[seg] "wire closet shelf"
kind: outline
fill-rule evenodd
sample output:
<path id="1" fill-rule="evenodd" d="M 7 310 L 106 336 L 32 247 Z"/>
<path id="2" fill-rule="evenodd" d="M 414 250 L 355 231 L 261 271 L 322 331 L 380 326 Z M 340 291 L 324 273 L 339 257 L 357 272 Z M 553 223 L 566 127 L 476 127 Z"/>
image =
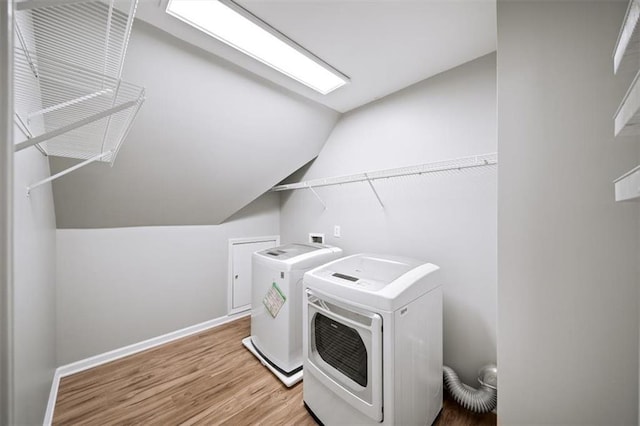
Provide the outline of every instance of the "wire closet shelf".
<path id="1" fill-rule="evenodd" d="M 119 1 L 116 9 L 115 0 L 105 1 L 50 0 L 46 2 L 34 0 L 16 3 L 16 47 L 14 55 L 15 103 L 15 123 L 25 137 L 14 146 L 16 151 L 35 145 L 43 154 L 78 159 L 113 163 L 139 109 L 144 101 L 145 89 L 120 80 L 137 0 Z"/>
<path id="2" fill-rule="evenodd" d="M 459 170 L 489 166 L 498 164 L 497 153 L 484 154 L 416 165 L 389 169 L 370 171 L 356 174 L 316 179 L 295 183 L 278 185 L 272 188 L 272 192 L 337 185 L 359 182 L 373 181 L 381 179 L 385 179 L 404 176 L 419 175 L 441 172 Z"/>
<path id="3" fill-rule="evenodd" d="M 452 171 L 459 171 L 476 168 L 490 166 L 494 166 L 498 164 L 498 158 L 497 153 L 484 154 L 416 165 L 389 169 L 371 171 L 355 174 L 316 179 L 296 183 L 277 185 L 270 190 L 274 192 L 302 189 L 309 189 L 326 210 L 327 206 L 314 188 L 321 187 L 339 185 L 360 182 L 367 182 L 381 207 L 384 208 L 384 204 L 373 183 L 376 180 L 393 178 L 407 176 L 424 175 Z"/>

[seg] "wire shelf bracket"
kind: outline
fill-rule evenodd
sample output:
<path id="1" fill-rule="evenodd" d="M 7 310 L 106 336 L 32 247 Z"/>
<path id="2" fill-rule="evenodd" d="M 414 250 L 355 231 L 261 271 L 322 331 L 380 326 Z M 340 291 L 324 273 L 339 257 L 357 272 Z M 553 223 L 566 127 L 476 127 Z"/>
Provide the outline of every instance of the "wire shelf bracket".
<path id="1" fill-rule="evenodd" d="M 307 186 L 307 187 L 313 194 L 322 205 L 324 210 L 328 209 L 326 204 L 315 190 L 311 186 Z"/>
<path id="2" fill-rule="evenodd" d="M 382 200 L 373 183 L 376 180 L 393 178 L 406 176 L 421 175 L 450 171 L 458 171 L 489 166 L 494 166 L 498 164 L 498 157 L 496 152 L 492 153 L 459 158 L 398 168 L 370 171 L 362 173 L 310 180 L 295 183 L 278 185 L 273 187 L 270 191 L 275 192 L 302 189 L 310 189 L 326 209 L 326 205 L 313 188 L 346 184 L 360 182 L 367 182 L 377 199 L 382 208 L 385 208 Z"/>
<path id="3" fill-rule="evenodd" d="M 365 173 L 365 177 L 367 178 L 367 182 L 369 185 L 375 196 L 381 207 L 382 208 L 384 209 L 384 205 L 380 197 L 367 173 Z"/>

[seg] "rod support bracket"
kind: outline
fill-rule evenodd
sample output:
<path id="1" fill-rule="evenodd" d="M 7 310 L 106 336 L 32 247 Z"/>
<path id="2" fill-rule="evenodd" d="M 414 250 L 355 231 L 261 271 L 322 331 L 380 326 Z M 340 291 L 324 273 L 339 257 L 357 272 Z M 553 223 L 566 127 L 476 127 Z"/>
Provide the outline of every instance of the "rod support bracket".
<path id="1" fill-rule="evenodd" d="M 86 160 L 71 167 L 49 177 L 37 182 L 30 185 L 26 188 L 27 193 L 27 197 L 29 197 L 32 190 L 40 186 L 50 182 L 76 170 L 89 164 L 100 160 L 103 158 L 114 154 L 114 150 L 109 150 Z"/>
<path id="2" fill-rule="evenodd" d="M 310 190 L 322 205 L 324 210 L 327 210 L 327 206 L 326 204 L 319 195 L 313 188 L 312 186 L 307 185 L 307 189 L 308 187 Z"/>
<path id="3" fill-rule="evenodd" d="M 366 180 L 374 194 L 382 209 L 384 209 L 384 205 L 380 197 L 371 180 L 368 174 L 369 173 L 365 173 Z"/>

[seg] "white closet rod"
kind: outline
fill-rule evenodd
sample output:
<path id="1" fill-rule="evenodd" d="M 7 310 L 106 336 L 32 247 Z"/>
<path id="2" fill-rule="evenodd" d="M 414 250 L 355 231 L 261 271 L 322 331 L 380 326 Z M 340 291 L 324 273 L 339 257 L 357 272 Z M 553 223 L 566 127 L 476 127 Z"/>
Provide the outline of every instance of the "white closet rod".
<path id="1" fill-rule="evenodd" d="M 497 153 L 485 154 L 417 165 L 399 168 L 372 171 L 351 175 L 340 176 L 311 180 L 289 184 L 277 185 L 270 190 L 274 192 L 337 185 L 358 182 L 368 182 L 382 206 L 382 203 L 371 182 L 375 180 L 406 176 L 418 175 L 456 170 L 460 170 L 494 165 L 498 164 Z"/>
<path id="2" fill-rule="evenodd" d="M 27 196 L 29 196 L 31 191 L 37 187 L 41 186 L 80 168 L 91 163 L 98 161 L 101 159 L 114 153 L 115 151 L 111 150 L 95 156 L 82 162 L 63 171 L 49 177 L 31 185 L 27 187 Z"/>
<path id="3" fill-rule="evenodd" d="M 130 101 L 123 104 L 95 114 L 70 124 L 41 135 L 16 144 L 15 149 L 16 152 L 60 135 L 101 119 L 112 115 L 123 110 L 131 107 L 135 105 L 137 101 Z"/>

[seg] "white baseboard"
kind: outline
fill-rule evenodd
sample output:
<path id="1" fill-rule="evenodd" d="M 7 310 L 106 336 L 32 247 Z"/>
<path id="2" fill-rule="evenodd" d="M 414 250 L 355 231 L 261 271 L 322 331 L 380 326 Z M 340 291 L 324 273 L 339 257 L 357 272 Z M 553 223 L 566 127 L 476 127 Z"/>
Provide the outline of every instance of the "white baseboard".
<path id="1" fill-rule="evenodd" d="M 48 426 L 52 424 L 54 410 L 58 392 L 59 382 L 61 378 L 131 355 L 204 331 L 250 315 L 250 312 L 243 312 L 235 314 L 231 314 L 188 327 L 143 341 L 75 362 L 58 367 L 55 371 L 43 425 Z"/>
<path id="2" fill-rule="evenodd" d="M 43 422 L 43 426 L 49 426 L 52 424 L 53 416 L 59 385 L 60 380 L 59 367 L 54 372 L 50 393 Z"/>

